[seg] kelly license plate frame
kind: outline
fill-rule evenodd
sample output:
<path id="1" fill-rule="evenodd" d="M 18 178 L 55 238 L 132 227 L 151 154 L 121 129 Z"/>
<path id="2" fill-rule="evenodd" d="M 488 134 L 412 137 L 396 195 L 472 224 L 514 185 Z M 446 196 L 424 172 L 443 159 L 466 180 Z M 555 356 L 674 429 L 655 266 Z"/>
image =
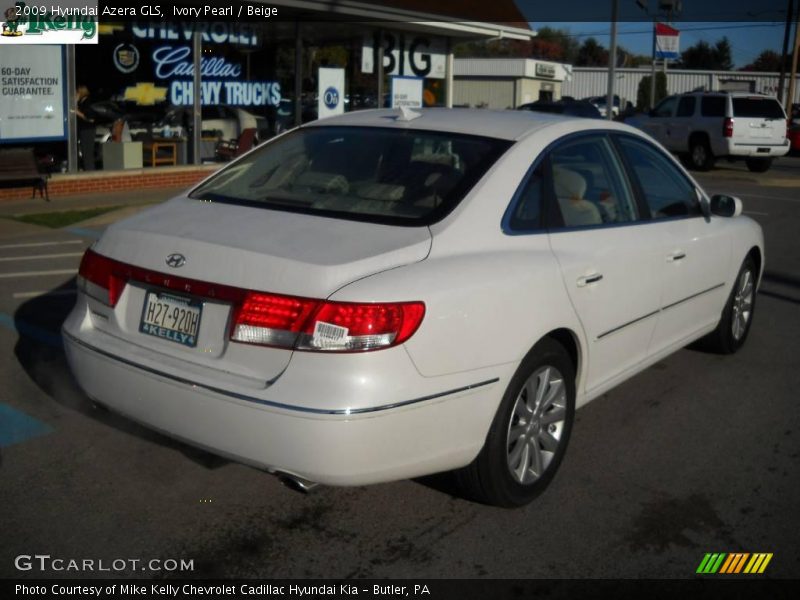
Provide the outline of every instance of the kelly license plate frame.
<path id="1" fill-rule="evenodd" d="M 154 290 L 148 290 L 145 295 L 139 327 L 140 333 L 160 338 L 191 348 L 196 347 L 199 332 L 203 306 L 201 301 L 192 298 Z"/>

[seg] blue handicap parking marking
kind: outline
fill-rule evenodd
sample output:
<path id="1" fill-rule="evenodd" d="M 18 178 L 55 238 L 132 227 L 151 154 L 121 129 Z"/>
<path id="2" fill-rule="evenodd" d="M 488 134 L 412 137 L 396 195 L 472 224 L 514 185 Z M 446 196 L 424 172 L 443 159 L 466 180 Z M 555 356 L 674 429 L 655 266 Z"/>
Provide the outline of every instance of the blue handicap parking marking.
<path id="1" fill-rule="evenodd" d="M 15 320 L 12 316 L 5 313 L 0 313 L 0 326 L 32 339 L 41 344 L 58 348 L 64 347 L 60 333 L 51 331 L 20 321 Z"/>
<path id="2" fill-rule="evenodd" d="M 0 448 L 7 447 L 39 436 L 46 435 L 53 432 L 53 428 L 44 423 L 33 418 L 24 413 L 5 404 L 0 403 Z"/>
<path id="3" fill-rule="evenodd" d="M 102 235 L 104 228 L 99 230 L 80 227 L 71 227 L 66 229 L 66 231 L 74 235 L 81 237 L 88 238 L 94 240 L 98 240 Z"/>

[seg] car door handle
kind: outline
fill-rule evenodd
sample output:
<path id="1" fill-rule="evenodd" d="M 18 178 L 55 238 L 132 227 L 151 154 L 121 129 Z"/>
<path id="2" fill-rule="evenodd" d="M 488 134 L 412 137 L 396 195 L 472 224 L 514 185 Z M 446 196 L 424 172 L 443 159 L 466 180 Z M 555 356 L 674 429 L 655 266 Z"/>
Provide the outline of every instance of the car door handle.
<path id="1" fill-rule="evenodd" d="M 595 273 L 584 276 L 577 278 L 577 287 L 584 287 L 589 284 L 598 282 L 603 279 L 603 275 L 598 273 Z"/>
<path id="2" fill-rule="evenodd" d="M 672 262 L 681 260 L 685 258 L 686 256 L 685 252 L 681 251 L 677 251 L 672 253 L 667 256 L 667 261 Z"/>

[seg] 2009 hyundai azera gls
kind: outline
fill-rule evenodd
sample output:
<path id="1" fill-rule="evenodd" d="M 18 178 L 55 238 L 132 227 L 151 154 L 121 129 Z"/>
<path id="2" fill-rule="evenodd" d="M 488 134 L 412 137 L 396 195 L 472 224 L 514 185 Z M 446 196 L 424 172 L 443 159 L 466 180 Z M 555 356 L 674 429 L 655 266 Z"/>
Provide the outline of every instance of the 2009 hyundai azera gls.
<path id="1" fill-rule="evenodd" d="M 620 124 L 531 113 L 433 109 L 413 112 L 405 109 L 358 112 L 321 120 L 283 135 L 241 157 L 184 195 L 111 226 L 81 261 L 77 305 L 63 326 L 67 357 L 78 383 L 93 400 L 152 428 L 214 452 L 304 482 L 355 486 L 454 470 L 466 494 L 481 501 L 510 507 L 527 503 L 551 481 L 567 446 L 575 409 L 672 352 L 700 338 L 720 352 L 735 352 L 747 338 L 764 261 L 762 229 L 742 213 L 738 197 L 708 196 L 666 151 L 641 132 Z"/>

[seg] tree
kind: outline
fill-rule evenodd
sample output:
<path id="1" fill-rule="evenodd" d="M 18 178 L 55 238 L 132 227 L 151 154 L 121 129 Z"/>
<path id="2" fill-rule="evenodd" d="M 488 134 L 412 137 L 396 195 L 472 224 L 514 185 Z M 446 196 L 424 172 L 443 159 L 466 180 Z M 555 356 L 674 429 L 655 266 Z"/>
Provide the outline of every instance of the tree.
<path id="1" fill-rule="evenodd" d="M 531 56 L 532 41 L 506 40 L 491 40 L 486 41 L 470 42 L 458 44 L 454 47 L 454 53 L 456 57 L 462 58 L 527 58 Z"/>
<path id="2" fill-rule="evenodd" d="M 537 31 L 537 36 L 529 41 L 503 40 L 496 40 L 460 43 L 453 48 L 455 56 L 461 58 L 535 58 L 560 62 L 573 63 L 578 53 L 578 42 L 565 30 L 555 29 L 548 27 L 544 27 Z"/>
<path id="3" fill-rule="evenodd" d="M 701 41 L 682 52 L 679 67 L 686 69 L 709 70 L 733 70 L 733 65 L 731 54 L 731 47 L 727 37 L 723 37 L 712 47 L 706 41 Z"/>
<path id="4" fill-rule="evenodd" d="M 574 65 L 578 66 L 608 66 L 608 51 L 592 37 L 586 39 L 579 49 Z"/>
<path id="5" fill-rule="evenodd" d="M 537 31 L 537 35 L 532 41 L 532 50 L 531 57 L 567 63 L 574 63 L 578 54 L 579 45 L 575 38 L 570 35 L 568 30 L 556 29 L 548 27 L 543 27 Z"/>
<path id="6" fill-rule="evenodd" d="M 625 68 L 635 68 L 644 65 L 651 65 L 652 57 L 648 55 L 635 54 L 626 49 L 625 47 L 620 45 L 617 49 L 617 66 Z"/>
<path id="7" fill-rule="evenodd" d="M 743 71 L 772 72 L 779 72 L 781 69 L 781 54 L 771 50 L 763 50 L 756 58 L 753 62 L 741 69 Z M 787 59 L 784 66 L 786 71 L 791 70 L 791 57 L 787 55 Z"/>
<path id="8" fill-rule="evenodd" d="M 655 102 L 651 103 L 650 101 L 651 81 L 652 77 L 648 75 L 642 78 L 637 89 L 637 96 L 636 107 L 638 111 L 643 111 L 650 107 L 654 106 L 668 95 L 666 74 L 661 71 L 656 72 Z"/>

